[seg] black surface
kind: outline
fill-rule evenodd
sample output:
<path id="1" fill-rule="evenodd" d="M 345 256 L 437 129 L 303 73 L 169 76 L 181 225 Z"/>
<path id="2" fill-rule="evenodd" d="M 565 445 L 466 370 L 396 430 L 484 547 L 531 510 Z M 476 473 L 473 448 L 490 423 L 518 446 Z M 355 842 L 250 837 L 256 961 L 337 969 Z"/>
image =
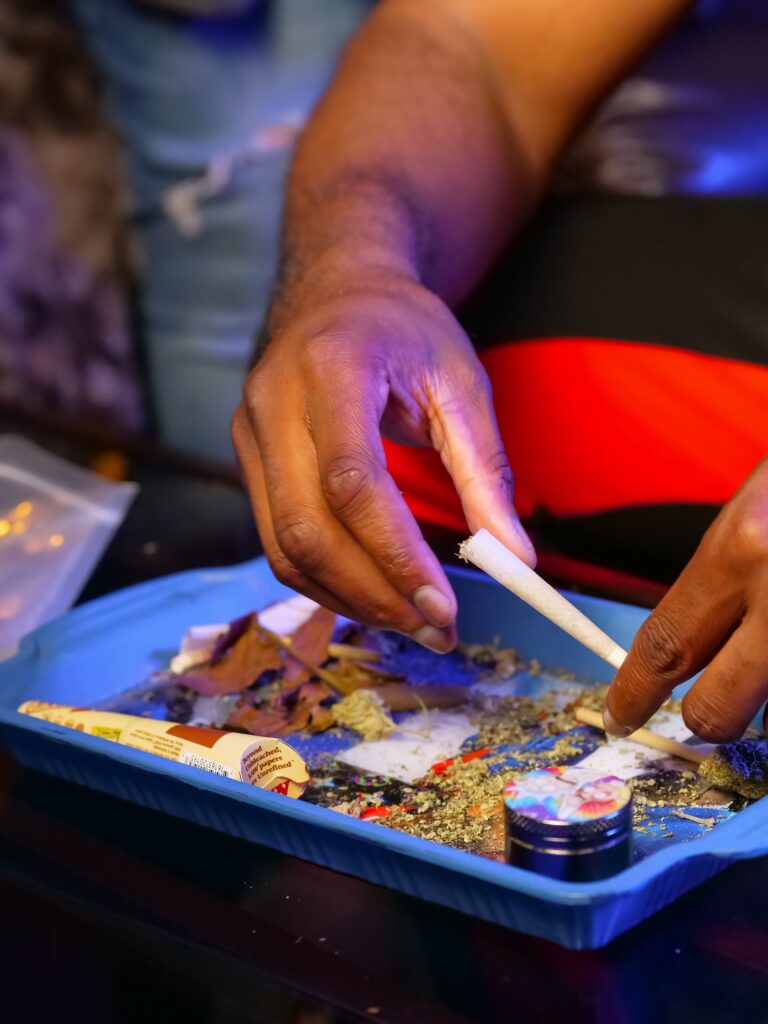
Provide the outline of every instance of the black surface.
<path id="1" fill-rule="evenodd" d="M 738 864 L 601 951 L 571 952 L 320 868 L 29 772 L 9 782 L 7 766 L 2 778 L 3 803 L 0 818 L 0 938 L 4 1008 L 10 1021 L 65 1020 L 225 1022 L 330 1022 L 365 1019 L 396 1022 L 595 1021 L 616 1024 L 675 1021 L 720 1024 L 765 1020 L 768 991 L 768 862 Z"/>
<path id="2" fill-rule="evenodd" d="M 235 564 L 262 554 L 247 496 L 239 487 L 214 480 L 207 480 L 166 470 L 140 467 L 131 475 L 141 484 L 139 495 L 81 596 L 81 602 L 137 582 L 189 569 Z"/>
<path id="3" fill-rule="evenodd" d="M 361 1020 L 455 1024 L 474 1022 L 560 1022 L 722 1024 L 768 1021 L 768 860 L 737 865 L 601 951 L 571 952 L 101 795 L 18 768 L 0 748 L 0 1022 L 81 1021 L 222 1024 L 245 1021 L 308 1024 Z M 93 594 L 165 571 L 250 558 L 259 551 L 245 499 L 235 488 L 171 472 L 132 466 L 144 489 L 88 590 Z"/>
<path id="4" fill-rule="evenodd" d="M 606 338 L 672 347 L 764 365 L 768 362 L 768 332 L 763 314 L 767 251 L 764 241 L 768 219 L 768 201 L 763 197 L 736 198 L 667 196 L 662 199 L 599 195 L 549 201 L 498 264 L 459 317 L 478 348 L 536 338 L 565 337 Z"/>
<path id="5" fill-rule="evenodd" d="M 589 562 L 598 556 L 600 565 L 670 584 L 676 579 L 695 552 L 704 534 L 718 513 L 720 506 L 700 504 L 652 505 L 614 509 L 590 515 L 558 517 L 541 508 L 526 524 L 536 538 L 539 547 Z"/>

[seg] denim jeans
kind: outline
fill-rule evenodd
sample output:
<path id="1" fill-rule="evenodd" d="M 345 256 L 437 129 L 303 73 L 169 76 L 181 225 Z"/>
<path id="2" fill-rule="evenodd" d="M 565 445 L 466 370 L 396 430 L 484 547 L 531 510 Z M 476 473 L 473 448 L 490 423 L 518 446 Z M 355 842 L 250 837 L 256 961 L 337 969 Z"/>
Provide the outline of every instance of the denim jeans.
<path id="1" fill-rule="evenodd" d="M 132 0 L 67 0 L 105 77 L 111 111 L 125 145 L 127 169 L 136 200 L 136 218 L 143 254 L 139 305 L 152 401 L 160 436 L 171 445 L 215 457 L 231 458 L 228 423 L 237 403 L 256 334 L 265 310 L 276 264 L 282 188 L 295 127 L 305 118 L 329 78 L 341 45 L 370 7 L 370 0 L 278 0 L 251 3 L 242 13 L 225 17 L 182 17 L 164 14 Z M 193 219 L 168 215 L 180 193 L 223 167 L 228 171 L 193 207 Z"/>

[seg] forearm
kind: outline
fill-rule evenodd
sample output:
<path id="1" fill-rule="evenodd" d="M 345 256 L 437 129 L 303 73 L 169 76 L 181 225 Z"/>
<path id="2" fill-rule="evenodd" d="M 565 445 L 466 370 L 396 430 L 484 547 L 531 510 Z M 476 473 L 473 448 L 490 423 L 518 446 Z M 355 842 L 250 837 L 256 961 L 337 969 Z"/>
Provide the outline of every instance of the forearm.
<path id="1" fill-rule="evenodd" d="M 472 37 L 428 4 L 422 8 L 395 0 L 378 9 L 350 44 L 333 83 L 302 136 L 290 177 L 286 205 L 281 283 L 273 312 L 273 321 L 325 277 L 351 283 L 350 271 L 376 267 L 413 276 L 454 305 L 471 289 L 530 208 L 537 186 L 536 175 L 527 166 L 495 94 L 492 78 Z"/>

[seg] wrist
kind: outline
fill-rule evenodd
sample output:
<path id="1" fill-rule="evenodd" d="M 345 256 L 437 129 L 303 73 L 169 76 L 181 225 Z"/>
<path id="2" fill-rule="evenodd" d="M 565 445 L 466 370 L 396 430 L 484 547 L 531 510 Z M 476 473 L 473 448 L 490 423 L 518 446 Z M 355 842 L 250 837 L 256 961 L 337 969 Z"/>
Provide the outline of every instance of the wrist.
<path id="1" fill-rule="evenodd" d="M 270 328 L 290 313 L 321 296 L 340 295 L 359 286 L 362 281 L 397 277 L 417 283 L 420 279 L 425 234 L 414 206 L 407 198 L 405 188 L 381 178 L 359 173 L 347 173 L 322 187 L 300 188 L 295 185 L 290 189 L 287 203 L 280 275 L 273 299 L 269 320 Z"/>
<path id="2" fill-rule="evenodd" d="M 418 284 L 418 275 L 411 261 L 393 250 L 366 242 L 350 243 L 332 247 L 317 253 L 300 268 L 294 266 L 284 268 L 273 297 L 267 322 L 267 334 L 273 335 L 283 329 L 287 323 L 328 303 L 365 290 L 393 289 L 403 284 Z"/>

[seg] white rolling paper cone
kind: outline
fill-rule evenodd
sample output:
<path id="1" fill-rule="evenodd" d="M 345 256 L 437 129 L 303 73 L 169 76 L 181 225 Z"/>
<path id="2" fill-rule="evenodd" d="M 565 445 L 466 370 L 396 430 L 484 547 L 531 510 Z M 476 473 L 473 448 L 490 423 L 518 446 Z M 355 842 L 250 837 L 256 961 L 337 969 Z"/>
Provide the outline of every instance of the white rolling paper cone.
<path id="1" fill-rule="evenodd" d="M 556 590 L 484 528 L 461 544 L 460 555 L 485 572 L 532 607 L 572 636 L 583 645 L 617 669 L 626 657 L 626 652 Z"/>

